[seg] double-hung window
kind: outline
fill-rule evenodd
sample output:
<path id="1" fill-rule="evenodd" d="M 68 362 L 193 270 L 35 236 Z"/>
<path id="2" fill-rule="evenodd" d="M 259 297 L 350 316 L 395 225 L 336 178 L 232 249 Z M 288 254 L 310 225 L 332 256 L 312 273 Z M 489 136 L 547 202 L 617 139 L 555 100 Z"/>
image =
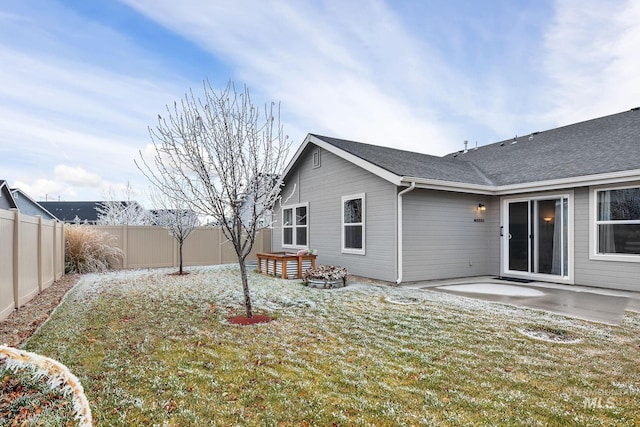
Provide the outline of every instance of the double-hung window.
<path id="1" fill-rule="evenodd" d="M 594 234 L 595 238 L 594 247 L 596 256 L 613 260 L 640 261 L 640 187 L 630 187 L 626 188 L 596 189 L 593 194 L 596 204 L 595 209 Z"/>
<path id="2" fill-rule="evenodd" d="M 303 248 L 308 247 L 308 203 L 300 204 L 282 207 L 282 247 Z"/>
<path id="3" fill-rule="evenodd" d="M 365 193 L 356 195 L 342 196 L 342 253 L 365 254 Z"/>

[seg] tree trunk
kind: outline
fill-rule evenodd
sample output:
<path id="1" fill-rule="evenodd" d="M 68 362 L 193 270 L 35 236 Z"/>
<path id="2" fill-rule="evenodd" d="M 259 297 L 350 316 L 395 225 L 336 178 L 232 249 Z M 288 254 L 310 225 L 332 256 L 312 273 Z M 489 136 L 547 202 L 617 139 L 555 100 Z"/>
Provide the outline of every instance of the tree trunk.
<path id="1" fill-rule="evenodd" d="M 180 241 L 179 244 L 179 275 L 182 275 L 183 273 L 183 241 Z"/>
<path id="2" fill-rule="evenodd" d="M 244 296 L 244 302 L 246 313 L 246 318 L 253 318 L 251 298 L 248 283 L 247 272 L 246 270 L 245 259 L 241 257 L 238 257 L 240 267 Z"/>

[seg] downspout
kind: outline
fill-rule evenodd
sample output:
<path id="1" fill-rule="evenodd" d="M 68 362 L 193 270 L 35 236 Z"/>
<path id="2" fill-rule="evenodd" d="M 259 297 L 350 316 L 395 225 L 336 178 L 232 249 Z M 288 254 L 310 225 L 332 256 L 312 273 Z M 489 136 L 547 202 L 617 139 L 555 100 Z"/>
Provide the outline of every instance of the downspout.
<path id="1" fill-rule="evenodd" d="M 403 209 L 402 196 L 407 193 L 415 189 L 416 183 L 415 182 L 411 182 L 410 186 L 398 193 L 397 198 L 397 276 L 396 285 L 400 285 L 403 279 L 403 219 L 402 221 L 403 213 Z"/>

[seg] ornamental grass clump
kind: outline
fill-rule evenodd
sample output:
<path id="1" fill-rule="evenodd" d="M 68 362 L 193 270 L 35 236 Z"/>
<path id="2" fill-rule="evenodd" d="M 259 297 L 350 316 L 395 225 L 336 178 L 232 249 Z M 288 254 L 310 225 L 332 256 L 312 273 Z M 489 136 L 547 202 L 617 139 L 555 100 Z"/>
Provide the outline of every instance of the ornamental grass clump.
<path id="1" fill-rule="evenodd" d="M 116 246 L 117 237 L 87 225 L 70 225 L 65 228 L 65 269 L 67 273 L 78 273 L 82 274 L 87 273 L 102 272 L 108 270 L 124 257 L 123 251 Z"/>

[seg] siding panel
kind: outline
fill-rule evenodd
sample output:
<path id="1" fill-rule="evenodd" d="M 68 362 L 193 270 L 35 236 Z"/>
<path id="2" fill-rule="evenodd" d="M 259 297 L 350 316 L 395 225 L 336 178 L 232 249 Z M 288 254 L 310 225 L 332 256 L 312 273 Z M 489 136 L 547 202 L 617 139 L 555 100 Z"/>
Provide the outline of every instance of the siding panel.
<path id="1" fill-rule="evenodd" d="M 282 192 L 283 205 L 309 202 L 309 247 L 318 250 L 317 263 L 345 266 L 351 274 L 383 280 L 392 281 L 396 280 L 396 269 L 395 248 L 396 186 L 358 167 L 327 151 L 321 150 L 321 167 L 313 168 L 312 155 L 315 146 L 309 145 L 300 157 L 298 164 L 289 175 Z M 341 254 L 341 196 L 366 193 L 366 216 L 365 255 Z M 272 245 L 273 251 L 294 250 L 282 248 L 281 206 L 276 206 Z"/>
<path id="2" fill-rule="evenodd" d="M 498 201 L 491 197 L 451 193 L 439 191 L 417 189 L 405 195 L 403 213 L 404 219 L 403 240 L 404 280 L 409 281 L 426 280 L 492 274 L 496 274 L 499 265 L 499 236 L 499 217 Z M 478 203 L 484 203 L 487 208 L 483 213 L 478 211 Z M 485 222 L 476 222 L 475 219 L 483 219 Z"/>
<path id="3" fill-rule="evenodd" d="M 580 188 L 575 191 L 575 276 L 575 284 L 614 289 L 640 291 L 640 263 L 593 260 L 589 259 L 589 234 L 590 230 L 589 219 L 589 205 L 590 189 Z"/>

